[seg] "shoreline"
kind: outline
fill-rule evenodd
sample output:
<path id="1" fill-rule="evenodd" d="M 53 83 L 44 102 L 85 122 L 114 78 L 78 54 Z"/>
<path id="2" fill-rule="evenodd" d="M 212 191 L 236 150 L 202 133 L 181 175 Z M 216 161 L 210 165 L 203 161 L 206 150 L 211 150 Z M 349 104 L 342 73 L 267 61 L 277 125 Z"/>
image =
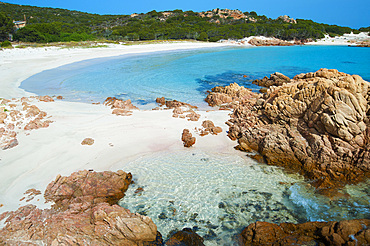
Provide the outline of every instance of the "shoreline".
<path id="1" fill-rule="evenodd" d="M 126 45 L 110 44 L 106 47 L 90 48 L 70 48 L 50 47 L 3 49 L 0 53 L 0 72 L 2 75 L 2 89 L 0 89 L 0 94 L 2 98 L 11 98 L 35 95 L 19 88 L 21 82 L 34 75 L 43 71 L 78 62 L 91 59 L 111 57 L 125 55 L 181 50 L 186 50 L 204 48 L 209 48 L 226 47 L 231 45 L 226 44 L 216 43 L 194 42 L 181 41 L 179 42 L 173 42 L 154 44 Z"/>
<path id="2" fill-rule="evenodd" d="M 43 102 L 31 97 L 29 102 L 48 114 L 47 119 L 53 121 L 49 127 L 35 130 L 16 129 L 19 143 L 16 147 L 2 151 L 0 162 L 0 214 L 28 204 L 33 204 L 41 208 L 47 208 L 51 204 L 45 204 L 43 196 L 37 196 L 31 201 L 21 200 L 27 190 L 33 188 L 43 192 L 49 182 L 59 174 L 68 175 L 73 172 L 84 169 L 93 169 L 99 171 L 124 169 L 124 164 L 134 160 L 144 155 L 149 156 L 156 152 L 192 151 L 184 147 L 181 138 L 182 130 L 186 128 L 196 137 L 196 143 L 193 148 L 210 153 L 231 154 L 243 155 L 232 148 L 237 144 L 228 138 L 226 132 L 229 128 L 225 123 L 229 118 L 230 111 L 197 111 L 201 116 L 198 121 L 190 121 L 172 117 L 172 110 L 139 111 L 135 109 L 131 116 L 121 116 L 113 115 L 111 108 L 102 104 L 96 105 L 87 103 L 58 100 L 51 102 Z M 50 69 L 71 63 L 90 59 L 129 54 L 176 50 L 219 47 L 225 47 L 225 44 L 180 42 L 182 43 L 140 45 L 136 46 L 120 46 L 114 45 L 110 48 L 78 49 L 41 48 L 33 49 L 8 50 L 0 52 L 0 71 L 3 83 L 0 93 L 1 98 L 17 98 L 19 105 L 21 97 L 34 96 L 18 87 L 23 80 L 46 69 Z M 202 137 L 196 133 L 195 128 L 201 128 L 203 120 L 212 120 L 216 126 L 222 127 L 222 132 L 217 136 L 210 135 Z M 95 143 L 90 146 L 80 144 L 86 138 L 93 138 Z"/>
<path id="3" fill-rule="evenodd" d="M 195 148 L 213 153 L 236 154 L 242 156 L 242 152 L 234 150 L 235 142 L 230 140 L 226 133 L 229 129 L 225 123 L 229 118 L 230 111 L 197 111 L 201 116 L 200 120 L 195 122 L 172 117 L 172 110 L 146 111 L 134 111 L 133 116 L 120 116 L 112 115 L 110 108 L 102 104 L 97 105 L 81 102 L 72 102 L 57 100 L 53 102 L 39 102 L 35 100 L 31 103 L 44 110 L 53 122 L 48 128 L 28 131 L 22 129 L 16 134 L 20 144 L 14 148 L 3 151 L 0 161 L 0 213 L 9 210 L 13 210 L 28 203 L 18 201 L 23 197 L 26 190 L 33 188 L 43 191 L 48 183 L 59 174 L 66 175 L 82 169 L 107 170 L 121 169 L 123 164 L 141 156 L 163 151 L 186 151 L 181 140 L 181 133 L 184 128 L 188 128 L 197 139 Z M 175 43 L 136 45 L 138 46 L 111 45 L 107 48 L 83 48 L 63 49 L 54 47 L 46 48 L 39 48 L 15 49 L 0 51 L 0 72 L 3 78 L 3 85 L 0 91 L 0 98 L 17 98 L 34 95 L 19 88 L 20 83 L 27 78 L 44 70 L 88 59 L 100 58 L 119 55 L 204 48 L 236 46 L 231 44 L 211 43 L 174 42 Z M 209 136 L 201 137 L 195 132 L 195 128 L 201 127 L 202 120 L 211 120 L 224 131 L 218 136 Z M 81 140 L 92 137 L 96 143 L 91 146 L 81 146 Z M 38 203 L 34 199 L 31 203 L 42 207 L 46 206 L 41 199 Z"/>

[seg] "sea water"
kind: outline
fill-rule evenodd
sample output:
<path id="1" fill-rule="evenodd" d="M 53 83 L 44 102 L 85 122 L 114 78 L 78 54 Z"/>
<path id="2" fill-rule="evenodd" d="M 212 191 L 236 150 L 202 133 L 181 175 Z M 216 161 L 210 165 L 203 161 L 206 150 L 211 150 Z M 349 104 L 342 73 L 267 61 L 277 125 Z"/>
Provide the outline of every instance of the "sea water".
<path id="1" fill-rule="evenodd" d="M 249 224 L 258 221 L 299 223 L 309 221 L 327 221 L 370 217 L 370 181 L 354 186 L 347 186 L 341 190 L 342 196 L 331 198 L 319 195 L 301 176 L 287 173 L 281 168 L 257 164 L 252 159 L 238 155 L 224 155 L 204 152 L 194 149 L 186 149 L 173 153 L 157 153 L 143 157 L 124 165 L 120 168 L 133 174 L 135 182 L 129 189 L 120 204 L 124 207 L 152 218 L 165 239 L 174 231 L 189 227 L 205 238 L 207 245 L 234 245 L 236 235 Z M 296 46 L 292 47 L 266 47 L 244 48 L 239 47 L 165 52 L 122 56 L 84 61 L 45 71 L 33 76 L 22 83 L 21 88 L 40 95 L 63 95 L 67 100 L 89 102 L 104 101 L 105 97 L 113 96 L 123 99 L 130 99 L 143 110 L 155 107 L 155 98 L 164 96 L 168 99 L 175 99 L 205 108 L 204 99 L 208 90 L 215 86 L 224 86 L 234 82 L 248 87 L 257 92 L 260 88 L 252 84 L 253 79 L 260 79 L 277 71 L 291 77 L 297 74 L 316 71 L 321 68 L 331 68 L 351 74 L 357 74 L 370 82 L 370 49 L 357 47 L 307 46 Z"/>
<path id="2" fill-rule="evenodd" d="M 252 84 L 253 80 L 262 78 L 276 72 L 280 72 L 292 78 L 296 74 L 316 71 L 321 68 L 338 69 L 339 71 L 362 76 L 365 80 L 370 81 L 370 49 L 361 47 L 327 46 L 294 46 L 292 47 L 259 47 L 247 48 L 233 47 L 164 52 L 119 56 L 115 57 L 94 59 L 75 63 L 48 70 L 30 77 L 21 84 L 21 88 L 39 95 L 62 95 L 66 100 L 90 102 L 102 102 L 108 97 L 114 96 L 125 100 L 130 99 L 141 109 L 150 109 L 154 107 L 155 98 L 163 96 L 168 99 L 173 99 L 193 104 L 206 109 L 204 101 L 207 91 L 216 86 L 224 86 L 234 82 L 252 89 L 254 91 L 258 91 L 259 87 Z"/>
<path id="3" fill-rule="evenodd" d="M 191 228 L 204 238 L 206 245 L 234 245 L 237 241 L 237 235 L 248 225 L 257 221 L 265 221 L 279 224 L 284 222 L 301 223 L 309 221 L 328 221 L 370 217 L 370 182 L 355 186 L 347 186 L 341 191 L 341 195 L 331 198 L 320 195 L 299 175 L 286 173 L 282 168 L 259 164 L 250 158 L 239 155 L 229 155 L 209 153 L 194 149 L 184 149 L 186 150 L 170 153 L 157 153 L 140 158 L 121 167 L 124 170 L 133 174 L 134 182 L 129 188 L 125 196 L 119 203 L 123 207 L 150 217 L 157 226 L 165 239 L 173 233 L 184 228 Z"/>

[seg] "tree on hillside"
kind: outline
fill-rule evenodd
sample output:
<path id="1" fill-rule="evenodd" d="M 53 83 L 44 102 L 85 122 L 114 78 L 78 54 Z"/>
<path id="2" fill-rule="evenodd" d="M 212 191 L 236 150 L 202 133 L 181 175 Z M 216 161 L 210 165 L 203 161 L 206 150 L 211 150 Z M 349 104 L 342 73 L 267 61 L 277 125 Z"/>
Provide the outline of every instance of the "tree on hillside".
<path id="1" fill-rule="evenodd" d="M 14 25 L 11 19 L 4 14 L 2 13 L 0 13 L 0 41 L 4 41 L 9 39 L 9 34 L 13 34 L 14 30 Z"/>

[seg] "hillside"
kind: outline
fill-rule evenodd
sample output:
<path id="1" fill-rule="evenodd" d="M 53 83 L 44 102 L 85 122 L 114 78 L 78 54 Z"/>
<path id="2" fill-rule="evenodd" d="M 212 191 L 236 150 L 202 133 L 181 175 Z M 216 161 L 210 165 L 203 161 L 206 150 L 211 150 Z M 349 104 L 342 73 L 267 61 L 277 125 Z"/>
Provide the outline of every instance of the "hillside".
<path id="1" fill-rule="evenodd" d="M 27 23 L 25 27 L 14 32 L 13 38 L 18 41 L 37 42 L 75 41 L 86 40 L 105 39 L 118 41 L 123 40 L 131 41 L 140 40 L 193 39 L 213 42 L 223 39 L 240 39 L 246 37 L 259 35 L 287 40 L 302 40 L 322 38 L 327 32 L 330 36 L 359 31 L 350 28 L 317 23 L 313 21 L 300 19 L 295 20 L 286 16 L 282 16 L 276 19 L 272 19 L 254 12 L 243 12 L 239 10 L 218 9 L 197 13 L 199 12 L 177 10 L 160 12 L 154 10 L 147 13 L 124 15 L 101 15 L 63 9 L 47 8 L 0 3 L 0 11 L 4 18 L 0 17 L 0 32 L 2 32 L 1 25 L 1 19 L 9 21 L 26 19 Z"/>

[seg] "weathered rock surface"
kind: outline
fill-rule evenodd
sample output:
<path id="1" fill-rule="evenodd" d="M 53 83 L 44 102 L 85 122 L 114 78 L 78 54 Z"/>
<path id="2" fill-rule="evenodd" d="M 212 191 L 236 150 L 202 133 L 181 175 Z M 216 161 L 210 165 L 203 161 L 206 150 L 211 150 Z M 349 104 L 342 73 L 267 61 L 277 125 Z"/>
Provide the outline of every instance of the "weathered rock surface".
<path id="1" fill-rule="evenodd" d="M 265 76 L 263 79 L 259 80 L 258 79 L 253 81 L 253 84 L 259 85 L 260 86 L 270 88 L 268 87 L 275 86 L 280 86 L 286 83 L 290 83 L 291 81 L 291 79 L 281 73 L 277 72 L 274 72 L 276 73 L 270 75 L 270 78 L 269 78 Z"/>
<path id="2" fill-rule="evenodd" d="M 46 200 L 55 202 L 57 206 L 51 209 L 40 210 L 33 205 L 24 206 L 13 212 L 7 212 L 0 215 L 0 219 L 6 217 L 5 227 L 0 230 L 0 245 L 128 245 L 160 245 L 161 239 L 156 226 L 149 217 L 132 213 L 128 210 L 117 205 L 111 205 L 123 196 L 131 179 L 131 174 L 122 171 L 98 173 L 94 172 L 83 171 L 74 173 L 68 177 L 58 176 L 55 181 L 49 184 L 45 192 Z"/>
<path id="3" fill-rule="evenodd" d="M 284 15 L 283 16 L 279 16 L 277 19 L 277 20 L 281 20 L 288 23 L 297 24 L 297 21 L 293 18 L 288 17 L 290 16 Z"/>
<path id="4" fill-rule="evenodd" d="M 192 136 L 192 135 L 188 129 L 184 129 L 182 135 L 182 140 L 184 144 L 184 147 L 190 147 L 194 145 L 196 141 L 196 138 Z"/>
<path id="5" fill-rule="evenodd" d="M 204 239 L 194 232 L 191 228 L 185 228 L 181 231 L 179 231 L 175 233 L 166 241 L 166 245 L 169 246 L 204 246 Z"/>
<path id="6" fill-rule="evenodd" d="M 20 99 L 4 99 L 0 100 L 0 149 L 6 150 L 14 147 L 18 145 L 17 135 L 23 132 L 23 130 L 26 131 L 34 130 L 48 127 L 52 121 L 47 118 L 47 113 L 39 109 L 36 105 L 32 105 L 31 103 L 36 100 L 40 98 L 47 101 L 49 100 L 47 96 L 45 97 L 23 97 Z"/>
<path id="7" fill-rule="evenodd" d="M 283 223 L 279 225 L 266 222 L 258 222 L 251 224 L 242 231 L 241 236 L 242 245 L 349 245 L 365 246 L 370 244 L 370 219 L 360 219 L 358 220 L 351 220 L 336 222 L 309 222 L 301 224 Z"/>
<path id="8" fill-rule="evenodd" d="M 109 97 L 104 101 L 104 105 L 109 106 L 111 106 L 112 112 L 112 114 L 115 114 L 121 116 L 128 116 L 132 115 L 132 110 L 138 110 L 138 108 L 132 104 L 131 100 L 129 99 L 125 101 L 118 99 L 114 97 Z"/>
<path id="9" fill-rule="evenodd" d="M 249 40 L 248 43 L 254 46 L 291 46 L 295 45 L 295 44 L 282 40 L 274 38 L 272 39 L 265 39 L 253 38 Z"/>
<path id="10" fill-rule="evenodd" d="M 264 157 L 268 164 L 282 166 L 296 170 L 315 181 L 313 185 L 319 188 L 326 188 L 359 181 L 370 174 L 370 130 L 369 126 L 370 92 L 369 82 L 364 81 L 360 76 L 350 75 L 333 70 L 322 69 L 317 72 L 297 75 L 289 82 L 277 87 L 270 87 L 265 94 L 251 96 L 251 100 L 240 103 L 235 108 L 231 119 L 227 124 L 231 127 L 228 136 L 234 140 L 238 139 L 246 148 L 257 151 Z"/>
<path id="11" fill-rule="evenodd" d="M 90 138 L 85 138 L 81 143 L 81 145 L 93 145 L 94 143 L 94 139 Z"/>
<path id="12" fill-rule="evenodd" d="M 187 119 L 190 121 L 198 121 L 201 116 L 201 115 L 195 112 L 194 109 L 197 109 L 197 107 L 190 104 L 181 102 L 176 100 L 167 100 L 163 97 L 159 98 L 157 98 L 156 101 L 160 106 L 161 108 L 157 107 L 152 110 L 167 109 L 173 109 L 173 113 L 172 117 L 177 118 Z"/>
<path id="13" fill-rule="evenodd" d="M 196 109 L 197 107 L 187 103 L 182 102 L 175 100 L 167 100 L 163 97 L 161 98 L 157 98 L 156 101 L 160 106 L 166 106 L 167 109 L 172 109 L 182 107 L 184 107 L 192 109 Z"/>
<path id="14" fill-rule="evenodd" d="M 232 108 L 236 105 L 249 103 L 253 103 L 259 96 L 251 91 L 250 89 L 246 88 L 235 83 L 228 86 L 222 87 L 220 86 L 212 88 L 212 90 L 207 96 L 205 100 L 211 107 L 218 106 L 224 106 L 228 108 Z"/>
<path id="15" fill-rule="evenodd" d="M 203 129 L 199 129 L 199 134 L 202 136 L 208 135 L 209 134 L 216 135 L 222 132 L 222 128 L 217 126 L 215 126 L 213 122 L 209 120 L 206 120 L 202 122 L 202 125 Z"/>
<path id="16" fill-rule="evenodd" d="M 55 180 L 48 185 L 45 191 L 44 196 L 46 201 L 51 201 L 55 202 L 54 208 L 65 209 L 72 203 L 88 203 L 95 204 L 105 202 L 112 205 L 117 203 L 124 195 L 124 194 L 132 180 L 132 176 L 130 173 L 126 173 L 121 170 L 114 172 L 109 171 L 99 172 L 92 172 L 85 170 L 84 171 L 74 172 L 70 176 L 66 177 L 58 175 Z"/>
<path id="17" fill-rule="evenodd" d="M 40 96 L 38 97 L 39 101 L 48 102 L 54 102 L 54 99 L 47 95 L 45 96 Z"/>

